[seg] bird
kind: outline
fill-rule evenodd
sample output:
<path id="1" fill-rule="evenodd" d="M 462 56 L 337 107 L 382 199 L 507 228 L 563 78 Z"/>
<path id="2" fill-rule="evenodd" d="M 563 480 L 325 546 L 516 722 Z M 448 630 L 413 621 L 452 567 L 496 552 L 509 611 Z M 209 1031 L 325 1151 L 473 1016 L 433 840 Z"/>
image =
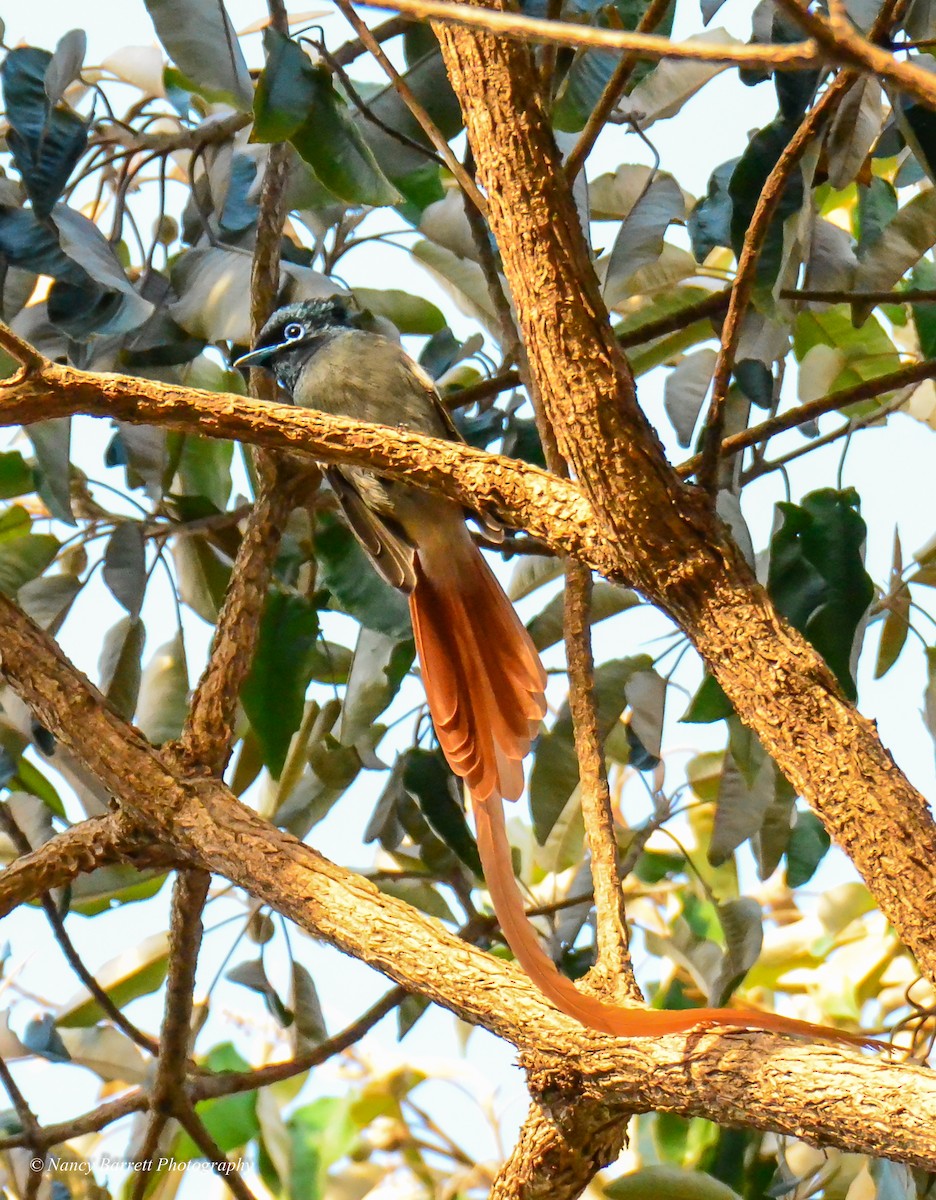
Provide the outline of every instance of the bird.
<path id="1" fill-rule="evenodd" d="M 326 465 L 323 470 L 351 528 L 377 572 L 387 583 L 407 595 L 423 685 L 438 743 L 453 773 L 464 781 L 471 805 L 485 881 L 504 938 L 525 973 L 554 1006 L 589 1029 L 622 1037 L 655 1037 L 716 1026 L 783 1033 L 797 1037 L 876 1046 L 869 1038 L 772 1013 L 720 1008 L 657 1010 L 611 1004 L 580 991 L 551 961 L 529 921 L 514 873 L 502 801 L 519 799 L 524 788 L 523 763 L 546 715 L 546 674 L 533 641 L 468 530 L 462 505 L 364 468 Z M 461 438 L 432 380 L 395 338 L 377 331 L 368 314 L 356 311 L 342 295 L 289 304 L 275 311 L 260 331 L 253 349 L 234 361 L 238 368 L 258 367 L 272 373 L 292 404 L 453 441 Z"/>

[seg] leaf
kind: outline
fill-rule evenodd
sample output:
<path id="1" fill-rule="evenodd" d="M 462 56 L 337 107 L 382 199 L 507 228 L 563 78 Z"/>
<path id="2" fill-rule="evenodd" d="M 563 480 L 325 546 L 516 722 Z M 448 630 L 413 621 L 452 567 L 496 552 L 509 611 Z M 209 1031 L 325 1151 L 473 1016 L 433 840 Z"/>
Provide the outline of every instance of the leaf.
<path id="1" fill-rule="evenodd" d="M 132 903 L 150 898 L 159 892 L 166 880 L 166 875 L 156 871 L 141 871 L 134 867 L 116 865 L 100 868 L 80 876 L 71 884 L 70 910 L 89 917 L 112 910 L 116 906 Z"/>
<path id="2" fill-rule="evenodd" d="M 154 311 L 154 305 L 139 294 L 127 277 L 110 243 L 94 223 L 80 213 L 62 204 L 56 204 L 52 213 L 52 220 L 58 232 L 60 245 L 64 253 L 107 291 L 121 295 L 121 302 L 111 310 L 106 321 L 98 327 L 100 331 L 113 334 L 129 332 L 141 326 Z"/>
<path id="3" fill-rule="evenodd" d="M 708 347 L 682 358 L 678 364 L 666 377 L 664 385 L 664 408 L 676 432 L 680 447 L 688 447 L 691 443 L 692 435 L 712 380 L 718 353 Z"/>
<path id="4" fill-rule="evenodd" d="M 873 75 L 860 76 L 841 100 L 825 139 L 829 184 L 840 191 L 853 180 L 862 167 L 881 131 L 883 124 L 882 93 L 880 82 Z"/>
<path id="5" fill-rule="evenodd" d="M 294 1052 L 300 1056 L 320 1044 L 328 1037 L 327 1028 L 314 981 L 308 971 L 300 964 L 293 961 L 291 965 L 291 1004 L 294 1020 Z"/>
<path id="6" fill-rule="evenodd" d="M 686 711 L 680 719 L 683 723 L 710 723 L 727 718 L 733 714 L 734 708 L 715 677 L 706 673 Z"/>
<path id="7" fill-rule="evenodd" d="M 144 938 L 132 947 L 95 970 L 95 978 L 117 1008 L 125 1007 L 131 1000 L 154 993 L 164 982 L 168 965 L 168 933 L 162 932 Z M 106 1016 L 97 1001 L 83 989 L 59 1009 L 56 1018 L 57 1025 L 68 1028 L 93 1026 Z"/>
<path id="8" fill-rule="evenodd" d="M 663 236 L 672 221 L 685 219 L 685 206 L 682 191 L 671 175 L 657 171 L 623 220 L 610 253 L 603 284 L 603 295 L 609 306 L 618 303 L 629 294 L 629 284 L 636 272 L 659 259 L 663 251 Z"/>
<path id="9" fill-rule="evenodd" d="M 331 1166 L 346 1155 L 359 1140 L 360 1132 L 351 1112 L 355 1097 L 348 1095 L 341 1097 L 322 1097 L 292 1112 L 287 1120 L 291 1141 L 292 1174 L 285 1191 L 287 1195 L 319 1200 L 324 1197 L 326 1179 Z M 205 1106 L 199 1106 L 200 1116 Z"/>
<path id="10" fill-rule="evenodd" d="M 253 103 L 253 86 L 231 22 L 220 0 L 146 0 L 146 6 L 160 41 L 172 59 L 190 81 L 197 81 L 197 90 L 202 91 L 211 98 L 224 99 L 242 111 L 250 111 Z"/>
<path id="11" fill-rule="evenodd" d="M 258 142 L 287 141 L 305 120 L 314 101 L 314 89 L 307 74 L 312 68 L 312 62 L 300 45 L 271 26 L 267 26 L 263 31 L 263 44 L 266 57 L 266 64 L 259 78 L 254 98 L 254 123 L 251 139 Z"/>
<path id="12" fill-rule="evenodd" d="M 412 637 L 400 639 L 362 625 L 359 630 L 342 709 L 339 737 L 343 744 L 352 745 L 371 728 L 377 717 L 381 715 L 392 701 L 413 661 L 415 649 Z"/>
<path id="13" fill-rule="evenodd" d="M 759 197 L 766 180 L 797 128 L 798 120 L 784 120 L 778 118 L 757 132 L 752 138 L 733 171 L 728 188 L 732 204 L 731 227 L 731 246 L 739 256 Z M 771 285 L 776 278 L 783 254 L 783 224 L 787 217 L 799 210 L 803 202 L 803 180 L 801 168 L 797 166 L 790 174 L 764 238 L 757 262 L 756 277 L 760 285 Z"/>
<path id="14" fill-rule="evenodd" d="M 936 242 L 936 188 L 930 187 L 912 198 L 898 210 L 894 217 L 884 228 L 879 238 L 863 257 L 856 271 L 852 285 L 853 291 L 890 289 L 919 261 L 924 252 Z"/>
<path id="15" fill-rule="evenodd" d="M 726 756 L 718 793 L 718 800 L 708 857 L 711 864 L 717 867 L 726 863 L 736 848 L 759 831 L 768 808 L 774 796 L 775 768 L 771 759 L 761 750 L 759 766 L 752 782 L 748 783 L 730 754 Z"/>
<path id="16" fill-rule="evenodd" d="M 148 1063 L 141 1051 L 127 1035 L 110 1025 L 78 1029 L 64 1029 L 59 1035 L 72 1063 L 90 1070 L 105 1082 L 144 1085 L 148 1077 Z"/>
<path id="17" fill-rule="evenodd" d="M 312 97 L 306 118 L 289 139 L 299 154 L 312 168 L 317 178 L 332 194 L 351 204 L 375 207 L 395 204 L 403 198 L 380 169 L 372 151 L 348 111 L 347 105 L 334 88 L 329 69 L 308 63 L 304 76 Z"/>
<path id="18" fill-rule="evenodd" d="M 640 597 L 633 591 L 598 580 L 593 586 L 591 604 L 591 624 L 595 625 L 604 620 L 641 604 Z M 562 592 L 551 600 L 542 611 L 526 625 L 537 651 L 541 652 L 563 639 L 564 596 Z"/>
<path id="19" fill-rule="evenodd" d="M 52 534 L 32 534 L 28 532 L 21 536 L 0 539 L 0 591 L 9 596 L 15 596 L 21 587 L 41 575 L 56 557 L 60 543 Z"/>
<path id="20" fill-rule="evenodd" d="M 72 511 L 70 486 L 71 470 L 71 417 L 62 417 L 32 424 L 25 429 L 34 449 L 40 475 L 39 492 L 56 518 L 72 526 L 77 524 Z"/>
<path id="21" fill-rule="evenodd" d="M 901 361 L 894 345 L 874 316 L 868 317 L 858 329 L 853 325 L 849 306 L 842 304 L 799 312 L 794 323 L 794 351 L 798 360 L 803 361 L 811 348 L 818 344 L 823 344 L 844 355 L 847 363 L 830 388 L 832 393 L 898 369 Z M 872 407 L 881 401 L 868 401 Z"/>
<path id="22" fill-rule="evenodd" d="M 911 309 L 912 317 L 919 341 L 921 354 L 924 359 L 936 358 L 936 307 L 932 304 L 912 304 Z M 909 287 L 916 289 L 936 289 L 936 263 L 924 257 L 914 268 L 909 279 Z"/>
<path id="23" fill-rule="evenodd" d="M 411 253 L 441 285 L 462 313 L 478 321 L 495 340 L 500 336 L 500 330 L 481 267 L 476 262 L 461 257 L 449 250 L 432 242 L 423 240 L 415 243 L 411 248 Z"/>
<path id="24" fill-rule="evenodd" d="M 231 982 L 246 987 L 262 996 L 267 1011 L 281 1027 L 288 1027 L 291 1023 L 291 1015 L 267 975 L 262 959 L 239 962 L 225 973 L 225 978 Z"/>
<path id="25" fill-rule="evenodd" d="M 734 158 L 718 167 L 710 176 L 706 196 L 699 200 L 689 215 L 687 224 L 694 256 L 699 262 L 703 262 L 711 251 L 719 246 L 728 247 L 732 246 L 731 229 L 733 205 L 729 187 L 732 176 L 740 160 Z"/>
<path id="26" fill-rule="evenodd" d="M 69 1062 L 68 1051 L 57 1030 L 52 1016 L 48 1013 L 43 1013 L 29 1021 L 23 1031 L 22 1042 L 32 1052 L 52 1062 Z"/>
<path id="27" fill-rule="evenodd" d="M 75 28 L 69 31 L 60 38 L 44 74 L 44 86 L 47 98 L 52 106 L 57 105 L 61 101 L 66 90 L 80 75 L 87 47 L 87 36 L 84 30 Z"/>
<path id="28" fill-rule="evenodd" d="M 664 60 L 655 69 L 618 103 L 617 111 L 633 117 L 641 130 L 645 130 L 656 121 L 670 118 L 678 114 L 686 103 L 712 79 L 726 69 L 726 65 L 688 60 Z M 740 44 L 722 27 L 682 39 L 688 44 L 715 43 L 719 45 Z"/>
<path id="29" fill-rule="evenodd" d="M 863 620 L 874 594 L 873 583 L 864 568 L 863 555 L 866 527 L 857 510 L 861 501 L 854 489 L 821 489 L 804 497 L 801 506 L 785 503 L 777 505 L 784 521 L 771 540 L 767 589 L 781 613 L 814 645 L 833 671 L 847 696 L 854 699 L 856 691 L 853 675 L 853 659 L 857 654 Z"/>
<path id="30" fill-rule="evenodd" d="M 261 747 L 264 762 L 274 777 L 278 778 L 283 768 L 291 739 L 302 721 L 306 691 L 311 678 L 311 654 L 319 633 L 318 612 L 307 598 L 273 588 L 268 594 L 261 623 L 253 664 L 241 692 L 241 702 Z"/>
<path id="31" fill-rule="evenodd" d="M 315 546 L 323 586 L 327 588 L 339 608 L 370 628 L 399 640 L 411 636 L 408 604 L 404 597 L 383 581 L 371 566 L 359 544 L 347 528 L 332 518 L 322 518 L 316 531 Z"/>
<path id="32" fill-rule="evenodd" d="M 46 93 L 45 76 L 53 57 L 49 52 L 33 47 L 18 47 L 8 52 L 0 70 L 5 114 L 10 127 L 5 140 L 22 178 L 36 217 L 47 217 L 66 186 L 72 170 L 84 151 L 88 136 L 88 127 L 80 117 L 69 109 L 52 105 Z"/>
<path id="33" fill-rule="evenodd" d="M 800 403 L 805 403 L 824 397 L 832 392 L 835 384 L 848 364 L 848 358 L 841 349 L 822 343 L 817 343 L 810 348 L 801 361 L 797 377 L 797 396 Z"/>
<path id="34" fill-rule="evenodd" d="M 198 1107 L 198 1116 L 217 1146 L 225 1153 L 241 1149 L 260 1134 L 260 1129 L 257 1117 L 257 1091 L 251 1091 L 202 1101 Z M 213 1047 L 203 1063 L 213 1073 L 249 1071 L 250 1066 L 230 1044 Z M 172 1157 L 181 1162 L 201 1158 L 202 1152 L 186 1134 L 181 1134 L 171 1148 Z"/>
<path id="35" fill-rule="evenodd" d="M 141 656 L 146 633 L 142 621 L 128 616 L 117 622 L 105 636 L 99 660 L 100 688 L 115 711 L 126 720 L 131 720 L 135 711 L 141 679 Z"/>
<path id="36" fill-rule="evenodd" d="M 763 941 L 762 911 L 759 904 L 751 898 L 741 897 L 717 905 L 717 914 L 725 936 L 725 951 L 717 977 L 713 982 L 709 997 L 710 1003 L 717 1007 L 725 1004 L 735 989 L 759 957 Z"/>
<path id="37" fill-rule="evenodd" d="M 353 294 L 359 305 L 373 314 L 391 321 L 401 334 L 420 335 L 433 335 L 447 328 L 444 316 L 437 306 L 421 297 L 412 295 L 399 289 L 379 289 L 363 287 L 353 287 Z"/>
<path id="38" fill-rule="evenodd" d="M 0 452 L 0 499 L 4 500 L 35 491 L 36 481 L 33 470 L 25 461 L 19 451 Z"/>
<path id="39" fill-rule="evenodd" d="M 569 705 L 564 703 L 551 730 L 539 739 L 529 784 L 534 833 L 539 844 L 543 845 L 579 783 L 578 764 L 574 748 L 572 719 Z M 636 672 L 651 669 L 652 661 L 644 655 L 609 661 L 595 670 L 594 694 L 598 719 L 599 738 L 603 742 L 617 723 L 627 703 L 626 689 L 628 682 Z"/>
<path id="40" fill-rule="evenodd" d="M 905 583 L 901 585 L 887 604 L 887 613 L 882 629 L 874 675 L 875 679 L 883 677 L 896 662 L 906 642 L 910 626 L 911 596 L 909 587 Z"/>
<path id="41" fill-rule="evenodd" d="M 440 751 L 427 751 L 413 747 L 402 756 L 402 782 L 405 789 L 417 802 L 430 827 L 472 872 L 480 878 L 483 874 L 475 840 L 471 834 L 462 807 L 455 798 L 454 792 L 457 785 L 450 769 Z"/>
<path id="42" fill-rule="evenodd" d="M 179 579 L 179 598 L 208 623 L 214 625 L 225 595 L 231 572 L 230 564 L 223 561 L 216 550 L 203 535 L 195 534 L 176 539 L 172 548 L 173 559 Z"/>
<path id="43" fill-rule="evenodd" d="M 515 602 L 532 593 L 545 584 L 563 575 L 563 563 L 559 557 L 530 555 L 519 557 L 512 571 L 507 591 L 509 598 Z"/>
<path id="44" fill-rule="evenodd" d="M 118 525 L 108 540 L 104 556 L 103 578 L 112 594 L 134 619 L 138 617 L 146 589 L 147 580 L 144 538 L 140 524 L 134 521 L 127 521 Z"/>
<path id="45" fill-rule="evenodd" d="M 797 810 L 795 821 L 786 850 L 786 883 L 792 889 L 809 882 L 831 845 L 831 839 L 817 816 L 810 811 Z"/>
<path id="46" fill-rule="evenodd" d="M 183 638 L 180 632 L 154 652 L 142 675 L 135 723 L 151 743 L 158 745 L 178 737 L 181 733 L 188 711 L 189 682 Z"/>
<path id="47" fill-rule="evenodd" d="M 183 439 L 177 465 L 177 476 L 183 493 L 188 496 L 204 497 L 218 513 L 225 511 L 232 487 L 231 468 L 234 447 L 232 442 L 214 438 L 206 438 L 188 434 Z M 186 385 L 201 386 L 205 381 L 192 378 L 187 372 Z"/>
<path id="48" fill-rule="evenodd" d="M 41 576 L 22 585 L 17 591 L 17 600 L 20 606 L 29 617 L 44 629 L 57 630 L 82 587 L 81 581 L 75 576 L 66 574 Z"/>

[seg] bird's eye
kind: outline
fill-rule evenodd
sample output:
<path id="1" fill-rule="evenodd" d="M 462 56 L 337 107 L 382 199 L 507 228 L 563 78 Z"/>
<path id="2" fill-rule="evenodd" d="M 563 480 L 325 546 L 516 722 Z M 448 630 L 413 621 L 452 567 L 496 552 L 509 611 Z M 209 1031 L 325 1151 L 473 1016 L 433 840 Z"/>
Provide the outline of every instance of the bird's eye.
<path id="1" fill-rule="evenodd" d="M 300 339 L 304 334 L 304 328 L 299 322 L 291 322 L 284 327 L 283 331 L 283 335 L 286 341 L 294 341 Z"/>

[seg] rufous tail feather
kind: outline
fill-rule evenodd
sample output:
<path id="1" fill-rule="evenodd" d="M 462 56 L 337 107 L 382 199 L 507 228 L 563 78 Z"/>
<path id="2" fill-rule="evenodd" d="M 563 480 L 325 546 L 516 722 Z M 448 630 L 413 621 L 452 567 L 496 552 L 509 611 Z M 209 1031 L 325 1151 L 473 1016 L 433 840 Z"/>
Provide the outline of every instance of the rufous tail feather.
<path id="1" fill-rule="evenodd" d="M 546 709 L 544 694 L 546 677 L 534 645 L 511 604 L 460 521 L 437 523 L 436 536 L 420 542 L 416 562 L 416 584 L 410 596 L 410 609 L 428 704 L 442 751 L 455 774 L 465 780 L 472 800 L 479 852 L 493 906 L 507 944 L 531 981 L 557 1008 L 589 1028 L 623 1037 L 656 1037 L 711 1026 L 769 1031 L 815 1040 L 881 1046 L 871 1039 L 775 1014 L 728 1009 L 653 1010 L 609 1005 L 578 990 L 573 982 L 561 974 L 540 946 L 538 935 L 526 916 L 523 899 L 514 876 L 501 799 L 517 800 L 523 789 L 522 761 L 529 750 Z"/>

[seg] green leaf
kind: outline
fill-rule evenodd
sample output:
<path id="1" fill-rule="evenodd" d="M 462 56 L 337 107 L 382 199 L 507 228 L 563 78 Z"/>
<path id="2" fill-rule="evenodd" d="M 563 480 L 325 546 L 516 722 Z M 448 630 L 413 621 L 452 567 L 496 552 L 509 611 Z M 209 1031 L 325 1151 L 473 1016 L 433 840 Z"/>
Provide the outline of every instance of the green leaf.
<path id="1" fill-rule="evenodd" d="M 714 676 L 706 673 L 686 711 L 680 719 L 683 723 L 710 723 L 730 717 L 734 711 L 733 706 Z"/>
<path id="2" fill-rule="evenodd" d="M 855 232 L 858 239 L 858 259 L 864 258 L 876 244 L 886 227 L 896 214 L 898 209 L 897 195 L 892 183 L 875 175 L 868 185 L 858 185 L 858 203 L 855 213 L 856 228 Z"/>
<path id="3" fill-rule="evenodd" d="M 268 25 L 263 32 L 263 43 L 266 56 L 266 64 L 259 78 L 254 98 L 254 126 L 250 140 L 269 143 L 288 140 L 306 118 L 315 100 L 315 92 L 308 75 L 312 68 L 312 63 L 299 44 Z"/>
<path id="4" fill-rule="evenodd" d="M 264 762 L 274 777 L 278 778 L 283 767 L 291 739 L 301 723 L 306 691 L 311 678 L 311 656 L 319 631 L 318 614 L 313 604 L 304 597 L 273 588 L 268 595 L 261 623 L 256 652 L 250 673 L 241 691 L 241 702 L 262 749 Z"/>
<path id="5" fill-rule="evenodd" d="M 126 720 L 132 720 L 135 711 L 141 679 L 141 658 L 145 637 L 145 630 L 142 620 L 128 616 L 117 622 L 105 636 L 99 661 L 100 688 L 115 711 Z"/>
<path id="6" fill-rule="evenodd" d="M 739 256 L 759 197 L 767 178 L 798 126 L 798 121 L 778 118 L 757 132 L 750 141 L 732 173 L 728 187 L 732 203 L 731 228 L 731 246 Z M 803 202 L 803 176 L 798 165 L 790 174 L 764 238 L 757 262 L 756 277 L 760 285 L 771 285 L 776 278 L 783 255 L 783 224 L 787 217 L 799 210 Z"/>
<path id="7" fill-rule="evenodd" d="M 922 357 L 927 360 L 936 357 L 936 304 L 913 304 L 910 309 L 919 340 Z M 910 276 L 909 287 L 916 289 L 936 289 L 936 264 L 931 259 L 923 258 L 915 266 Z"/>
<path id="8" fill-rule="evenodd" d="M 108 541 L 104 557 L 103 578 L 111 593 L 133 618 L 138 617 L 145 593 L 147 580 L 144 538 L 140 524 L 134 521 L 126 521 L 116 527 Z"/>
<path id="9" fill-rule="evenodd" d="M 164 873 L 153 871 L 142 872 L 135 867 L 117 865 L 98 869 L 80 876 L 72 883 L 70 893 L 70 910 L 89 917 L 111 910 L 117 905 L 133 903 L 150 898 L 159 892 L 168 877 Z"/>
<path id="10" fill-rule="evenodd" d="M 205 497 L 219 513 L 225 511 L 231 490 L 231 464 L 233 456 L 233 443 L 225 440 L 186 435 L 183 440 L 181 454 L 178 464 L 178 476 L 184 495 Z M 194 381 L 186 379 L 191 386 L 199 386 Z"/>
<path id="11" fill-rule="evenodd" d="M 302 1054 L 322 1043 L 327 1037 L 327 1029 L 314 981 L 308 971 L 300 964 L 294 961 L 291 966 L 291 978 L 292 982 L 291 1005 L 293 1011 L 295 1038 L 294 1049 L 297 1054 Z"/>
<path id="12" fill-rule="evenodd" d="M 6 136 L 7 146 L 21 175 L 36 217 L 45 218 L 51 213 L 87 143 L 88 126 L 78 115 L 67 108 L 52 105 L 46 92 L 45 77 L 53 58 L 49 52 L 33 47 L 18 47 L 9 51 L 0 69 L 5 114 L 10 127 Z"/>
<path id="13" fill-rule="evenodd" d="M 162 45 L 186 77 L 190 87 L 213 99 L 224 99 L 242 111 L 250 111 L 253 103 L 253 86 L 231 22 L 220 0 L 145 0 L 147 9 Z"/>
<path id="14" fill-rule="evenodd" d="M 864 567 L 863 556 L 866 527 L 858 512 L 860 501 L 855 489 L 824 489 L 807 494 L 800 506 L 787 503 L 777 505 L 784 521 L 771 540 L 767 589 L 781 613 L 815 646 L 836 676 L 845 694 L 854 700 L 856 694 L 852 663 L 857 656 L 859 631 L 874 594 L 874 586 Z"/>
<path id="15" fill-rule="evenodd" d="M 19 589 L 40 575 L 55 560 L 60 543 L 52 534 L 27 534 L 20 536 L 0 539 L 0 592 L 14 597 Z"/>
<path id="16" fill-rule="evenodd" d="M 347 106 L 334 88 L 329 71 L 325 68 L 313 66 L 310 61 L 304 75 L 312 97 L 307 117 L 290 139 L 300 155 L 312 168 L 320 182 L 334 195 L 350 204 L 376 207 L 395 204 L 403 198 L 381 170 L 373 153 L 348 111 Z"/>
<path id="17" fill-rule="evenodd" d="M 823 345 L 844 356 L 846 365 L 834 379 L 829 391 L 834 392 L 859 384 L 895 370 L 901 365 L 901 359 L 893 343 L 875 317 L 868 317 L 857 329 L 852 321 L 850 307 L 844 304 L 800 312 L 795 319 L 793 340 L 795 356 L 801 363 L 811 349 L 819 345 Z M 865 411 L 872 411 L 883 397 L 867 402 Z M 850 416 L 854 409 L 847 408 L 843 412 Z"/>
<path id="18" fill-rule="evenodd" d="M 179 579 L 180 599 L 210 624 L 214 624 L 225 595 L 231 571 L 230 563 L 223 560 L 204 534 L 192 534 L 175 540 L 171 550 Z"/>
<path id="19" fill-rule="evenodd" d="M 182 730 L 188 711 L 188 696 L 189 684 L 183 637 L 181 631 L 154 652 L 142 675 L 135 723 L 151 742 L 158 745 L 178 737 Z"/>
<path id="20" fill-rule="evenodd" d="M 936 241 L 936 189 L 929 188 L 914 196 L 898 210 L 875 243 L 864 255 L 854 275 L 851 285 L 853 291 L 891 289 L 908 271 L 918 263 L 922 256 Z"/>
<path id="21" fill-rule="evenodd" d="M 353 1148 L 359 1137 L 358 1127 L 352 1116 L 353 1095 L 342 1097 L 323 1097 L 293 1112 L 287 1120 L 292 1146 L 292 1170 L 288 1194 L 308 1200 L 322 1200 L 327 1174 L 330 1167 Z"/>
<path id="22" fill-rule="evenodd" d="M 464 812 L 454 795 L 455 779 L 440 751 L 428 751 L 412 747 L 402 758 L 402 781 L 405 788 L 416 800 L 429 825 L 442 840 L 477 877 L 483 875 L 476 843 L 469 829 Z"/>
<path id="23" fill-rule="evenodd" d="M 168 933 L 162 932 L 144 939 L 95 971 L 95 977 L 102 988 L 117 1007 L 122 1008 L 132 1000 L 155 992 L 164 982 L 168 965 Z M 96 1024 L 106 1016 L 95 999 L 83 989 L 78 994 L 63 1005 L 56 1016 L 57 1024 L 64 1027 L 88 1027 Z"/>
<path id="24" fill-rule="evenodd" d="M 809 882 L 831 845 L 831 839 L 817 816 L 810 811 L 797 810 L 795 822 L 786 849 L 786 883 L 792 889 Z"/>
<path id="25" fill-rule="evenodd" d="M 402 334 L 421 335 L 433 335 L 446 328 L 445 318 L 437 306 L 421 297 L 396 289 L 378 289 L 363 287 L 353 287 L 353 294 L 359 305 L 375 315 L 390 320 Z"/>
<path id="26" fill-rule="evenodd" d="M 431 881 L 411 878 L 396 879 L 384 876 L 378 880 L 378 886 L 381 891 L 402 901 L 439 920 L 455 924 L 456 919 L 450 908 Z"/>
<path id="27" fill-rule="evenodd" d="M 33 492 L 36 486 L 35 474 L 32 469 L 25 461 L 19 451 L 0 452 L 0 499 L 8 499 Z"/>
<path id="28" fill-rule="evenodd" d="M 911 596 L 909 587 L 904 582 L 888 602 L 886 615 L 882 629 L 874 675 L 875 679 L 882 678 L 898 659 L 907 639 L 910 626 Z"/>
<path id="29" fill-rule="evenodd" d="M 331 594 L 336 606 L 370 628 L 401 641 L 411 636 L 408 603 L 402 595 L 383 581 L 370 564 L 355 538 L 346 527 L 333 518 L 323 516 L 316 531 L 315 545 L 322 583 Z"/>
<path id="30" fill-rule="evenodd" d="M 599 580 L 594 584 L 591 607 L 591 623 L 594 625 L 610 617 L 642 604 L 639 596 L 633 591 Z M 564 597 L 561 593 L 548 602 L 545 608 L 528 623 L 527 628 L 537 650 L 541 652 L 562 640 L 563 632 Z"/>
<path id="31" fill-rule="evenodd" d="M 72 512 L 70 487 L 71 471 L 70 451 L 71 445 L 71 417 L 63 417 L 32 424 L 26 428 L 26 433 L 34 448 L 39 472 L 39 492 L 54 517 L 74 527 L 77 523 Z"/>
<path id="32" fill-rule="evenodd" d="M 759 904 L 750 897 L 741 897 L 717 905 L 717 913 L 725 938 L 725 950 L 718 974 L 712 984 L 709 1000 L 715 1007 L 724 1005 L 760 955 L 763 939 L 762 912 Z"/>

